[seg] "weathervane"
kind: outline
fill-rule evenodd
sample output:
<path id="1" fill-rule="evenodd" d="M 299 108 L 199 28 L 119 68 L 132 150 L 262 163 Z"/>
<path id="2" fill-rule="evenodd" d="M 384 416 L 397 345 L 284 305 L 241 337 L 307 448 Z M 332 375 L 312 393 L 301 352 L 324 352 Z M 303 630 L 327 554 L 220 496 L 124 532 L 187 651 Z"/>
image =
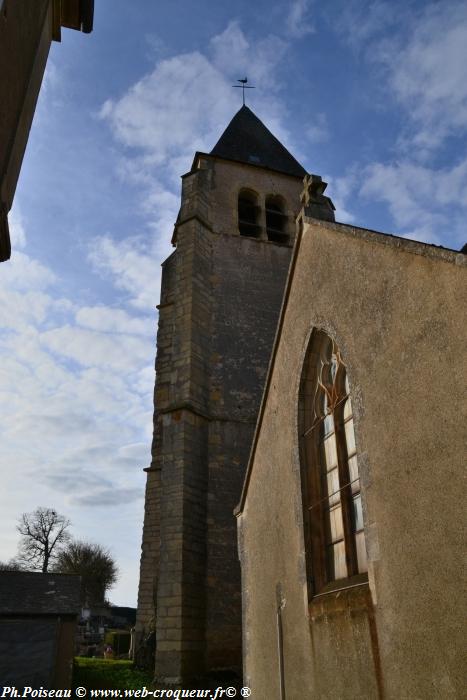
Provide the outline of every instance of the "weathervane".
<path id="1" fill-rule="evenodd" d="M 245 89 L 255 89 L 255 87 L 254 86 L 250 86 L 246 84 L 248 81 L 247 77 L 243 78 L 245 79 L 238 79 L 237 82 L 241 83 L 241 85 L 237 85 L 231 86 L 237 88 L 242 88 L 243 100 L 243 106 L 245 106 Z"/>

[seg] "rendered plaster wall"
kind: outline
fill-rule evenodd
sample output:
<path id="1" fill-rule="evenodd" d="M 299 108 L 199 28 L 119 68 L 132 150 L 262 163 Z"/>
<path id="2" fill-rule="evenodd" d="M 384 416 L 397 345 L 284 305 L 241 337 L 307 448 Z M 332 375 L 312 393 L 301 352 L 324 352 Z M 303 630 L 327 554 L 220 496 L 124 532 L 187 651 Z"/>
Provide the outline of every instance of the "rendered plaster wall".
<path id="1" fill-rule="evenodd" d="M 465 424 L 466 256 L 352 227 L 307 219 L 304 228 L 265 405 L 247 495 L 239 521 L 244 617 L 244 680 L 258 700 L 280 696 L 277 607 L 279 597 L 283 635 L 285 697 L 421 699 L 462 697 L 461 680 L 463 673 L 459 580 L 461 553 L 461 511 L 460 482 Z M 297 422 L 298 387 L 305 353 L 313 327 L 322 328 L 336 340 L 347 366 L 353 401 L 364 511 L 365 538 L 369 562 L 369 586 L 312 599 L 309 606 L 306 582 Z"/>
<path id="2" fill-rule="evenodd" d="M 266 195 L 280 192 L 287 203 L 290 231 L 294 230 L 291 216 L 300 209 L 301 180 L 261 169 L 206 157 L 198 170 L 184 177 L 180 215 L 175 230 L 176 252 L 164 263 L 157 348 L 153 454 L 147 482 L 137 626 L 140 637 L 156 623 L 156 676 L 162 680 L 175 682 L 219 668 L 241 670 L 241 592 L 234 509 L 239 499 L 278 318 L 292 247 L 240 236 L 237 225 L 237 199 L 241 187 L 253 188 L 263 202 Z"/>

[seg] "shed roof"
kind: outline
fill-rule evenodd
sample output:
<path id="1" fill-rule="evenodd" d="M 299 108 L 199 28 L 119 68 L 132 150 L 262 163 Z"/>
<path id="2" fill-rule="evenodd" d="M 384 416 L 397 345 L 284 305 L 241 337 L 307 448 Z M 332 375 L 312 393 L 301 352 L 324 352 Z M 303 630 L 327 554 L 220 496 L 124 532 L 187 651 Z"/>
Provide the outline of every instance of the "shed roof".
<path id="1" fill-rule="evenodd" d="M 302 166 L 249 108 L 244 105 L 235 115 L 212 150 L 211 155 L 267 168 L 303 179 L 306 172 Z"/>
<path id="2" fill-rule="evenodd" d="M 56 574 L 16 571 L 1 571 L 0 576 L 0 615 L 77 615 L 80 610 L 80 576 L 65 574 Z"/>

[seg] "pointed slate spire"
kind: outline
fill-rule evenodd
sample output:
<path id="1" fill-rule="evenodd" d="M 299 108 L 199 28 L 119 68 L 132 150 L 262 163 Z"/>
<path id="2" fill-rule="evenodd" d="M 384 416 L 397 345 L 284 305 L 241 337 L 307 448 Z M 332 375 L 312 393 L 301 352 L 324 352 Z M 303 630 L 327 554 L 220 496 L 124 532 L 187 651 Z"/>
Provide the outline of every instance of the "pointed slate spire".
<path id="1" fill-rule="evenodd" d="M 303 178 L 306 174 L 305 170 L 300 164 L 247 106 L 242 106 L 233 118 L 212 150 L 211 155 L 264 167 L 297 177 Z"/>

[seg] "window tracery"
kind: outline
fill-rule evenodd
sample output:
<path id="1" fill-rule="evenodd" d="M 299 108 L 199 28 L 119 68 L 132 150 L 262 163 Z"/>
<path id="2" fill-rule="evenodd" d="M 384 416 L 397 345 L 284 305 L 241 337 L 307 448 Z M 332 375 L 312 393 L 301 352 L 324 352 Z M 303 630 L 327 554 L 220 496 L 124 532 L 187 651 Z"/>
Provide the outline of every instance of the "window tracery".
<path id="1" fill-rule="evenodd" d="M 314 330 L 311 338 L 304 365 L 300 390 L 300 426 L 304 519 L 309 570 L 309 578 L 313 583 L 313 593 L 318 592 L 330 583 L 364 573 L 367 569 L 358 463 L 356 450 L 350 389 L 344 361 L 335 341 L 322 330 Z"/>

